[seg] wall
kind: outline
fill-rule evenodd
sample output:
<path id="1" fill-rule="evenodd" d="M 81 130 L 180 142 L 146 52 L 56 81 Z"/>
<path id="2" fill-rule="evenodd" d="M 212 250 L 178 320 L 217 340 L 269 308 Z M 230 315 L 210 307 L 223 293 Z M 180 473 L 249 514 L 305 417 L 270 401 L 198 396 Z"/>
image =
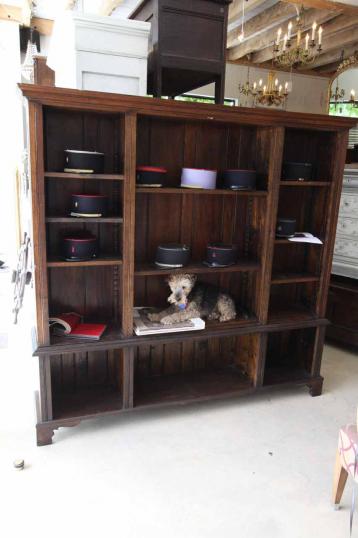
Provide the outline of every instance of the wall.
<path id="1" fill-rule="evenodd" d="M 11 261 L 16 255 L 16 205 L 15 200 L 16 170 L 21 161 L 23 142 L 22 101 L 21 95 L 16 85 L 20 80 L 20 57 L 19 24 L 11 21 L 0 21 L 0 68 L 2 75 L 0 89 L 0 101 L 2 105 L 2 112 L 0 126 L 0 245 L 0 252 L 6 252 L 6 261 Z"/>
<path id="2" fill-rule="evenodd" d="M 306 75 L 301 75 L 292 74 L 292 91 L 288 97 L 285 109 L 291 111 L 313 113 L 326 113 L 326 103 L 329 79 L 321 77 Z M 247 77 L 247 67 L 235 64 L 227 63 L 226 74 L 225 97 L 238 99 L 241 106 L 251 106 L 251 101 L 240 95 L 238 88 L 239 83 L 245 84 Z M 250 82 L 258 81 L 261 77 L 265 81 L 267 77 L 268 71 L 263 69 L 250 68 Z M 211 84 L 190 93 L 213 96 L 214 94 L 214 85 Z M 281 82 L 290 81 L 290 73 L 277 72 L 277 76 Z"/>

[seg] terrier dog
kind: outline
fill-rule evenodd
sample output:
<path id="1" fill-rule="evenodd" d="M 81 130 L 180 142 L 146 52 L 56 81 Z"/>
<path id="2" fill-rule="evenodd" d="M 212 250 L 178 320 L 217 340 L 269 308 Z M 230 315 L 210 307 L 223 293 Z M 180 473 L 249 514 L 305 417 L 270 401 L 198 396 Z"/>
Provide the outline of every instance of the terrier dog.
<path id="1" fill-rule="evenodd" d="M 195 275 L 187 274 L 172 274 L 167 281 L 172 293 L 167 299 L 171 306 L 161 312 L 149 314 L 150 321 L 160 322 L 166 325 L 180 322 L 199 317 L 203 317 L 209 320 L 218 320 L 222 322 L 235 319 L 236 315 L 235 303 L 229 295 L 221 292 L 217 287 L 200 283 L 196 284 L 197 278 Z"/>

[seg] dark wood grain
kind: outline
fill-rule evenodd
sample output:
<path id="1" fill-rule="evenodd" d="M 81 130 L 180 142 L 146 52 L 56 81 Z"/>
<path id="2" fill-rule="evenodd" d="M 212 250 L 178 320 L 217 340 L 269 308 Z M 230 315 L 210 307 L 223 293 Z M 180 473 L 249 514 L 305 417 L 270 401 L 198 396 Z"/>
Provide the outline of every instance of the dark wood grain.
<path id="1" fill-rule="evenodd" d="M 329 321 L 324 317 L 348 130 L 355 121 L 333 117 L 173 102 L 137 97 L 20 85 L 29 99 L 36 297 L 37 309 L 38 348 L 35 353 L 40 357 L 41 415 L 37 428 L 39 445 L 51 442 L 54 430 L 99 415 L 123 413 L 141 408 L 247 394 L 269 386 L 308 385 L 313 396 L 322 393 L 321 360 L 325 329 Z M 169 272 L 153 266 L 157 245 L 163 242 L 184 242 L 191 247 L 191 264 L 176 272 L 196 272 L 201 282 L 213 284 L 228 292 L 236 302 L 238 318 L 230 323 L 208 322 L 204 331 L 141 337 L 133 336 L 133 305 L 165 306 L 169 290 L 164 280 Z M 72 310 L 84 314 L 85 320 L 108 323 L 107 330 L 98 342 L 48 335 L 48 315 Z M 98 237 L 101 255 L 97 260 L 75 263 L 59 259 L 61 236 L 71 230 L 86 230 Z M 64 152 L 67 147 L 105 151 L 105 174 L 87 175 L 62 173 Z M 105 194 L 108 199 L 108 218 L 91 220 L 68 218 L 70 195 L 75 192 Z M 218 169 L 217 189 L 213 191 L 182 189 L 178 187 L 182 167 Z M 209 242 L 236 243 L 239 262 L 233 267 L 210 269 L 201 264 Z M 275 238 L 276 216 L 295 217 L 300 231 L 310 231 L 323 240 L 323 245 L 300 244 Z M 223 191 L 222 172 L 228 168 L 254 168 L 257 172 L 257 191 Z M 135 187 L 136 165 L 164 166 L 168 171 L 162 189 Z M 307 183 L 281 181 L 281 163 L 287 160 L 313 162 L 313 179 Z"/>

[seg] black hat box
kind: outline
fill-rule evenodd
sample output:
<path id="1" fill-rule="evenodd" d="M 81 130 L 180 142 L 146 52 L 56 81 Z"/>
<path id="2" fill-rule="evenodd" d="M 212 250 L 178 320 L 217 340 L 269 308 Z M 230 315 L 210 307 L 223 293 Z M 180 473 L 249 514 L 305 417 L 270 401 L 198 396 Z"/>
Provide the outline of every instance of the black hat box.
<path id="1" fill-rule="evenodd" d="M 237 260 L 237 246 L 231 244 L 217 243 L 212 243 L 207 246 L 206 257 L 204 264 L 210 267 L 227 267 L 235 264 Z"/>
<path id="2" fill-rule="evenodd" d="M 157 266 L 165 268 L 179 268 L 184 266 L 189 263 L 190 255 L 190 249 L 187 245 L 175 243 L 169 243 L 167 244 L 162 244 L 157 247 L 155 263 Z"/>
<path id="3" fill-rule="evenodd" d="M 106 215 L 107 211 L 107 207 L 108 197 L 104 195 L 98 194 L 71 194 L 71 216 L 80 217 L 102 217 Z"/>
<path id="4" fill-rule="evenodd" d="M 91 173 L 97 173 L 95 174 L 103 173 L 104 169 L 104 155 L 105 154 L 93 151 L 88 151 L 74 150 L 67 149 L 65 152 L 65 165 L 64 172 Z"/>
<path id="5" fill-rule="evenodd" d="M 311 163 L 301 162 L 284 162 L 283 165 L 282 175 L 282 179 L 288 181 L 290 180 L 295 181 L 302 181 L 306 180 L 308 181 L 312 179 L 312 172 L 313 168 Z"/>
<path id="6" fill-rule="evenodd" d="M 280 238 L 289 238 L 294 236 L 296 231 L 296 219 L 286 218 L 279 218 L 277 219 L 276 230 L 276 236 Z"/>
<path id="7" fill-rule="evenodd" d="M 161 167 L 147 166 L 138 166 L 136 170 L 136 184 L 149 187 L 162 187 L 164 181 L 167 174 L 167 169 Z"/>
<path id="8" fill-rule="evenodd" d="M 64 258 L 68 261 L 84 261 L 93 259 L 98 257 L 98 242 L 96 237 L 91 234 L 76 235 L 72 234 L 71 236 L 65 236 L 63 239 L 63 252 Z"/>
<path id="9" fill-rule="evenodd" d="M 224 171 L 223 175 L 223 179 L 224 187 L 234 190 L 254 190 L 256 187 L 256 170 L 234 169 L 229 169 Z"/>

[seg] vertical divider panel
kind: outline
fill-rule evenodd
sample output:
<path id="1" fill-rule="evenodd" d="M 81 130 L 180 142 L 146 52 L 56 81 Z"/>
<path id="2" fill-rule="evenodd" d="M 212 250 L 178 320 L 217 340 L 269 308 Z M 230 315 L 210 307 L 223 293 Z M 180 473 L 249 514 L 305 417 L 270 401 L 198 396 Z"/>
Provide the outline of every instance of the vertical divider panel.
<path id="1" fill-rule="evenodd" d="M 46 256 L 46 237 L 45 214 L 45 182 L 44 173 L 43 114 L 42 105 L 29 101 L 29 111 L 31 170 L 32 221 L 33 231 L 34 274 L 35 278 L 36 304 L 37 330 L 37 339 L 38 345 L 49 345 L 49 326 L 48 319 L 49 315 L 48 296 L 48 290 Z"/>
<path id="2" fill-rule="evenodd" d="M 261 266 L 258 275 L 258 285 L 256 289 L 256 310 L 258 319 L 260 323 L 267 323 L 274 246 L 276 222 L 283 153 L 284 141 L 284 128 L 271 128 L 262 132 L 257 144 L 257 167 L 258 171 L 265 166 L 265 161 L 269 160 L 267 184 L 268 195 L 266 201 L 266 210 L 263 216 L 259 211 L 256 218 L 263 219 L 261 223 Z M 267 342 L 267 334 L 258 337 L 256 368 L 256 372 L 254 378 L 254 383 L 255 387 L 260 387 L 263 383 Z"/>
<path id="3" fill-rule="evenodd" d="M 266 213 L 263 220 L 262 227 L 263 232 L 262 237 L 261 266 L 260 271 L 258 276 L 259 280 L 256 296 L 258 320 L 262 323 L 267 323 L 273 255 L 275 235 L 276 221 L 278 203 L 284 141 L 284 128 L 272 128 L 262 132 L 257 145 L 257 167 L 263 166 L 266 160 L 269 159 L 267 187 L 268 193 L 266 204 Z"/>
<path id="4" fill-rule="evenodd" d="M 331 271 L 331 267 L 333 255 L 340 200 L 342 187 L 342 181 L 346 157 L 346 149 L 348 145 L 348 131 L 342 131 L 335 134 L 333 148 L 331 153 L 334 158 L 331 158 L 331 181 L 326 218 L 326 226 L 321 264 L 321 272 L 318 289 L 316 306 L 315 310 L 318 317 L 324 317 L 326 312 L 327 300 Z"/>
<path id="5" fill-rule="evenodd" d="M 137 114 L 130 112 L 126 112 L 124 120 L 124 174 L 123 191 L 122 264 L 121 294 L 122 298 L 122 332 L 123 336 L 132 336 L 133 328 L 134 283 L 134 261 L 135 239 L 135 188 L 136 154 Z M 122 374 L 121 378 L 122 382 L 123 408 L 133 408 L 134 357 L 133 348 L 127 348 L 121 351 Z"/>

